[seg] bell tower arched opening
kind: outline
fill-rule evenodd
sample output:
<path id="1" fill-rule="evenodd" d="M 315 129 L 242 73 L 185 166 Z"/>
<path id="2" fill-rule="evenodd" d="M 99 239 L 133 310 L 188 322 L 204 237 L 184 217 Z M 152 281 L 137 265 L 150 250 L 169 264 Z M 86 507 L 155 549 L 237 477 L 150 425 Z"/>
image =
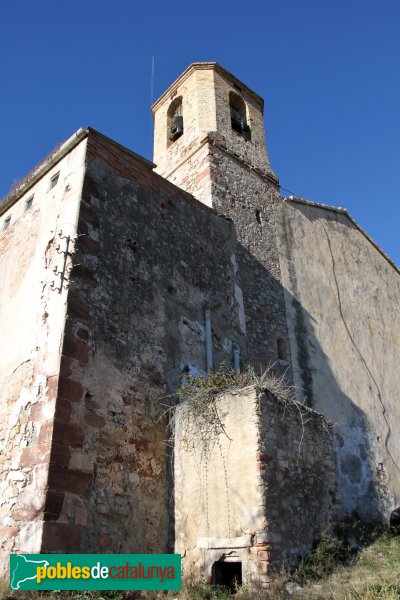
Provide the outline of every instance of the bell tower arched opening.
<path id="1" fill-rule="evenodd" d="M 231 121 L 231 125 L 232 129 L 249 141 L 251 140 L 251 131 L 247 121 L 247 110 L 246 105 L 244 101 L 239 95 L 234 92 L 229 92 L 229 102 Z"/>

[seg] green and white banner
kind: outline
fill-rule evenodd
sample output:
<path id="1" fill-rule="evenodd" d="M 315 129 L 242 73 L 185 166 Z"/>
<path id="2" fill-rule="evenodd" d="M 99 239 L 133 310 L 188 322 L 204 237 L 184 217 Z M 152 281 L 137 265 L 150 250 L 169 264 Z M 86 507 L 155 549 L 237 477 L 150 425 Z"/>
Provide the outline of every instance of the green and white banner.
<path id="1" fill-rule="evenodd" d="M 179 590 L 181 586 L 181 555 L 177 554 L 11 554 L 10 559 L 10 588 L 16 590 Z"/>

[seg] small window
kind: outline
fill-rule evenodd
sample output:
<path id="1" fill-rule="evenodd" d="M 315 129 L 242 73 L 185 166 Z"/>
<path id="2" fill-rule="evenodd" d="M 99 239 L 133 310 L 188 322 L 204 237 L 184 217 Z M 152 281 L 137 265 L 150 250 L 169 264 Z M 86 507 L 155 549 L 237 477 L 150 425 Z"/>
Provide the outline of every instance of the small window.
<path id="1" fill-rule="evenodd" d="M 170 144 L 176 140 L 183 135 L 184 128 L 183 123 L 182 100 L 181 96 L 174 99 L 169 108 L 167 114 L 168 140 Z"/>
<path id="2" fill-rule="evenodd" d="M 233 92 L 229 92 L 229 100 L 231 120 L 231 125 L 232 129 L 244 137 L 245 139 L 250 140 L 251 138 L 251 132 L 250 128 L 247 123 L 246 109 L 246 105 L 242 98 L 237 94 Z"/>
<path id="3" fill-rule="evenodd" d="M 3 231 L 4 231 L 10 226 L 11 222 L 11 215 L 4 220 L 3 225 Z"/>
<path id="4" fill-rule="evenodd" d="M 56 174 L 51 177 L 50 181 L 49 190 L 53 189 L 57 184 L 59 179 L 59 172 L 56 173 Z"/>
<path id="5" fill-rule="evenodd" d="M 287 357 L 286 346 L 285 340 L 282 338 L 278 338 L 276 342 L 277 344 L 277 351 L 278 359 L 282 361 L 287 361 Z"/>
<path id="6" fill-rule="evenodd" d="M 33 203 L 33 196 L 32 196 L 26 200 L 25 205 L 25 212 L 29 210 L 31 207 Z"/>

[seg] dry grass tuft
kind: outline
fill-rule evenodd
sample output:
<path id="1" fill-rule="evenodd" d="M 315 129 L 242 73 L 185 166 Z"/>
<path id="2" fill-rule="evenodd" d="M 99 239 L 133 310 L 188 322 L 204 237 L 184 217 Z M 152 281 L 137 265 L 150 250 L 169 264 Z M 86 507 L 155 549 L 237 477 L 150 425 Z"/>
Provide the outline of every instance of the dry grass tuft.
<path id="1" fill-rule="evenodd" d="M 217 443 L 220 435 L 226 435 L 223 422 L 218 411 L 218 397 L 224 393 L 237 393 L 248 387 L 253 386 L 261 391 L 268 391 L 280 402 L 286 406 L 290 405 L 295 407 L 303 421 L 303 415 L 311 410 L 295 401 L 295 388 L 287 383 L 286 374 L 278 375 L 272 365 L 258 375 L 252 367 L 248 367 L 240 373 L 236 373 L 232 370 L 226 370 L 223 364 L 219 370 L 209 372 L 206 377 L 187 376 L 187 381 L 176 391 L 179 403 L 169 407 L 165 413 L 169 418 L 169 424 L 172 438 L 171 443 L 172 447 L 175 430 L 178 420 L 180 429 L 184 436 L 182 440 L 188 451 L 196 449 L 201 455 L 206 456 L 211 448 Z"/>

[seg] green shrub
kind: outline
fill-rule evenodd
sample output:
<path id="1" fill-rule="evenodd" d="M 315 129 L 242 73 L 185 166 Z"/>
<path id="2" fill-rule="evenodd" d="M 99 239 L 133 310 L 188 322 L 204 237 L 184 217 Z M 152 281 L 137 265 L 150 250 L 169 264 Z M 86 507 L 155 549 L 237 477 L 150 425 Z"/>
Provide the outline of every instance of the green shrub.
<path id="1" fill-rule="evenodd" d="M 300 562 L 296 571 L 296 575 L 301 581 L 320 579 L 329 575 L 341 564 L 349 562 L 352 558 L 354 554 L 349 545 L 344 541 L 328 535 L 323 535 L 316 544 L 314 548 L 303 557 Z"/>

